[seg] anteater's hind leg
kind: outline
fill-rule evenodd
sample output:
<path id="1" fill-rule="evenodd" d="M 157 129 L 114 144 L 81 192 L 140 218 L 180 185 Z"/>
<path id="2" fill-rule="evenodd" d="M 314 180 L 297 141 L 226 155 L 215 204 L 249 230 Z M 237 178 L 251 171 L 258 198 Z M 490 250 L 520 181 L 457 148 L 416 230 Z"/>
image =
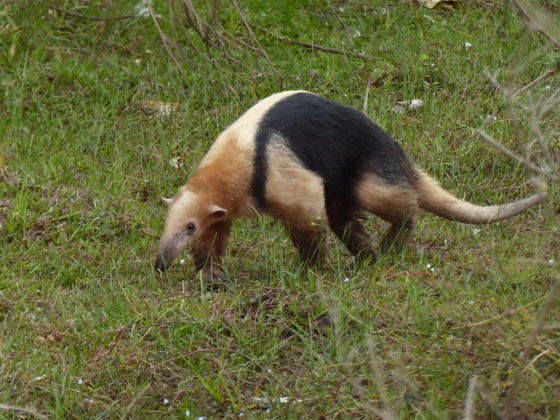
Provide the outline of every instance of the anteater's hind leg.
<path id="1" fill-rule="evenodd" d="M 393 249 L 397 251 L 402 250 L 407 243 L 415 227 L 416 221 L 416 217 L 414 213 L 410 213 L 397 217 L 387 214 L 379 214 L 383 219 L 389 221 L 391 224 L 380 244 L 379 248 L 381 253 L 386 253 Z"/>
<path id="2" fill-rule="evenodd" d="M 391 249 L 399 250 L 405 246 L 409 238 L 415 227 L 416 219 L 416 214 L 418 210 L 418 193 L 413 187 L 405 185 L 392 185 L 379 180 L 376 176 L 369 174 L 364 177 L 358 184 L 357 189 L 357 193 L 360 204 L 363 208 L 375 214 L 385 220 L 392 224 L 380 244 L 380 252 L 385 253 Z"/>
<path id="3" fill-rule="evenodd" d="M 342 211 L 331 206 L 328 211 L 330 228 L 339 238 L 344 244 L 351 254 L 355 256 L 360 260 L 365 260 L 369 259 L 372 263 L 376 261 L 376 251 L 372 244 L 371 238 L 362 224 L 358 219 L 354 211 Z"/>

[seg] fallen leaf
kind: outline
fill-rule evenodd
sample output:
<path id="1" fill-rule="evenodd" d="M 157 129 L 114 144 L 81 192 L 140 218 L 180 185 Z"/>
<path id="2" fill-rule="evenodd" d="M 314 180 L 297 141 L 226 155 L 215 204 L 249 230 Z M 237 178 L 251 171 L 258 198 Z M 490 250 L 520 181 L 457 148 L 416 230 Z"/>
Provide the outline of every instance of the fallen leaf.
<path id="1" fill-rule="evenodd" d="M 419 3 L 429 9 L 432 9 L 439 6 L 450 6 L 450 4 L 458 1 L 460 0 L 417 0 Z"/>
<path id="2" fill-rule="evenodd" d="M 146 112 L 154 113 L 160 116 L 167 116 L 171 114 L 180 110 L 180 103 L 170 102 L 164 102 L 148 100 L 141 100 L 139 103 L 139 107 Z"/>

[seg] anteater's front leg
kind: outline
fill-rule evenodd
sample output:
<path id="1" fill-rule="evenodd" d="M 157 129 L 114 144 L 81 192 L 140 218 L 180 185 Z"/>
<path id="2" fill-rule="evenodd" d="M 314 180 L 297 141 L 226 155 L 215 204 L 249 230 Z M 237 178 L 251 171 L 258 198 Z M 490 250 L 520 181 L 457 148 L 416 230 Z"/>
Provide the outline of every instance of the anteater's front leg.
<path id="1" fill-rule="evenodd" d="M 197 272 L 201 272 L 202 276 L 205 281 L 224 281 L 227 279 L 225 274 L 219 266 L 221 259 L 225 254 L 231 227 L 231 221 L 225 221 L 214 224 L 208 228 L 204 234 L 192 247 L 192 253 L 194 258 L 195 268 Z"/>
<path id="2" fill-rule="evenodd" d="M 285 224 L 293 244 L 298 250 L 301 262 L 306 265 L 319 266 L 325 261 L 327 253 L 327 229 L 319 224 L 301 225 L 295 225 Z"/>

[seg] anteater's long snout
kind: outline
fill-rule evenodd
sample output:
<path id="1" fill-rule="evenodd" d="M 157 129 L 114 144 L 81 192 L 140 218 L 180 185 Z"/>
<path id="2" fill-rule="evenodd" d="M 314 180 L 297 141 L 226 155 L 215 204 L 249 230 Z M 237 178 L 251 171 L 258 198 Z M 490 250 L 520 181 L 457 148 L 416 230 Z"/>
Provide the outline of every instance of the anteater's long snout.
<path id="1" fill-rule="evenodd" d="M 155 268 L 156 272 L 162 273 L 166 271 L 168 267 L 163 256 L 160 254 L 159 254 L 156 259 L 155 264 Z"/>
<path id="2" fill-rule="evenodd" d="M 155 268 L 156 272 L 162 273 L 168 270 L 171 266 L 176 256 L 172 250 L 164 248 L 163 251 L 161 248 L 158 252 L 155 263 Z"/>

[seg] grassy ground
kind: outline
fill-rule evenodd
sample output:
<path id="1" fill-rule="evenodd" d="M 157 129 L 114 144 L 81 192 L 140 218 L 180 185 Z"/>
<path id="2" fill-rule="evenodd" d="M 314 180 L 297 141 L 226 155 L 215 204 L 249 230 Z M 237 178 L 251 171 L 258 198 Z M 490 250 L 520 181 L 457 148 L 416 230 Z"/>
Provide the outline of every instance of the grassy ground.
<path id="1" fill-rule="evenodd" d="M 362 109 L 399 140 L 417 163 L 461 197 L 480 204 L 502 202 L 531 195 L 530 173 L 475 137 L 474 130 L 497 110 L 486 131 L 517 151 L 527 122 L 516 129 L 501 92 L 490 81 L 491 74 L 514 89 L 528 83 L 557 64 L 558 56 L 541 37 L 528 33 L 515 9 L 505 1 L 464 1 L 457 10 L 429 10 L 408 2 L 242 1 L 243 11 L 269 61 L 258 49 L 210 49 L 188 24 L 184 12 L 157 1 L 154 9 L 168 45 L 168 52 L 151 17 L 104 20 L 93 19 L 137 14 L 137 0 L 92 2 L 51 0 L 50 6 L 21 0 L 0 3 L 0 180 L 0 415 L 63 418 L 176 417 L 237 418 L 369 418 L 393 413 L 400 418 L 460 418 L 465 410 L 468 384 L 477 378 L 472 407 L 477 418 L 499 418 L 521 364 L 527 365 L 519 381 L 513 411 L 522 418 L 555 418 L 559 412 L 560 360 L 558 328 L 541 332 L 524 363 L 527 342 L 547 297 L 560 254 L 557 219 L 559 190 L 552 185 L 549 201 L 509 221 L 482 227 L 463 225 L 424 216 L 407 252 L 385 258 L 373 267 L 357 267 L 332 237 L 328 267 L 305 276 L 297 273 L 295 253 L 282 229 L 269 218 L 236 223 L 226 264 L 231 281 L 227 291 L 207 290 L 194 276 L 189 258 L 161 278 L 152 269 L 165 209 L 158 199 L 172 195 L 185 181 L 217 134 L 257 100 L 282 89 L 307 89 Z M 234 4 L 223 0 L 216 20 L 238 40 L 252 41 Z M 281 41 L 258 27 L 288 38 L 366 54 L 366 58 L 316 51 Z M 167 116 L 158 114 L 146 100 L 180 103 L 180 111 Z M 519 100 L 527 103 L 560 81 L 552 75 Z M 557 143 L 560 119 L 550 112 L 542 124 Z M 395 112 L 398 101 L 424 100 L 421 110 Z M 560 307 L 556 303 L 548 314 L 547 323 L 558 321 Z M 374 233 L 384 227 L 372 217 L 368 225 Z M 196 4 L 201 17 L 210 19 L 203 4 Z M 559 4 L 547 3 L 557 13 Z"/>

